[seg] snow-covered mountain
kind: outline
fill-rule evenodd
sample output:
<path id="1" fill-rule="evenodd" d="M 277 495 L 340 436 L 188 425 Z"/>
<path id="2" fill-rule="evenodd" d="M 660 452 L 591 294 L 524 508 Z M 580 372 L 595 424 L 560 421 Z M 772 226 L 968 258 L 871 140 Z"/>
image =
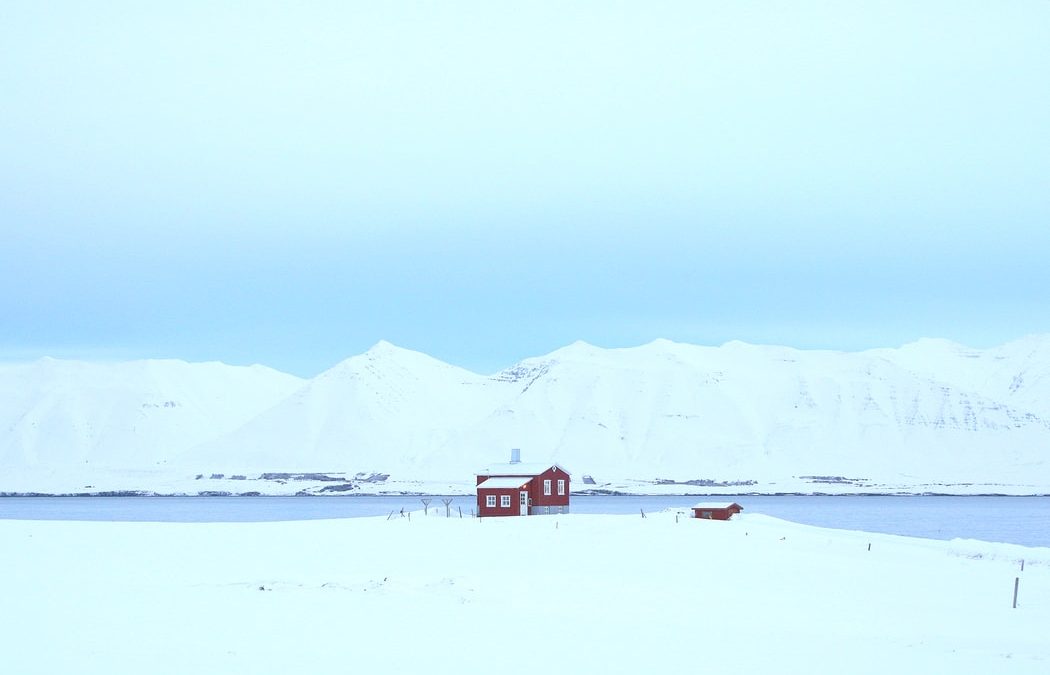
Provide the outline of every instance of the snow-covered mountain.
<path id="1" fill-rule="evenodd" d="M 509 393 L 503 383 L 447 364 L 426 355 L 380 342 L 364 354 L 347 359 L 312 379 L 293 394 L 237 430 L 198 447 L 183 459 L 193 465 L 236 472 L 269 471 L 388 472 L 409 473 L 421 478 L 452 469 L 453 474 L 477 463 L 484 449 L 465 446 L 459 441 L 464 429 L 471 429 L 491 413 L 494 400 Z M 495 447 L 503 447 L 509 440 L 500 440 Z"/>
<path id="2" fill-rule="evenodd" d="M 791 481 L 876 490 L 890 486 L 915 486 L 1008 485 L 1030 492 L 1050 492 L 1050 336 L 1035 336 L 983 351 L 938 340 L 924 340 L 899 348 L 852 353 L 804 350 L 730 342 L 720 347 L 703 347 L 660 340 L 632 349 L 603 349 L 580 342 L 485 377 L 383 342 L 306 382 L 265 369 L 171 362 L 141 362 L 107 365 L 46 361 L 0 369 L 0 461 L 16 477 L 19 469 L 40 464 L 107 467 L 166 466 L 185 475 L 282 472 L 383 473 L 395 479 L 470 483 L 472 468 L 503 457 L 510 447 L 522 447 L 526 460 L 553 461 L 603 482 L 628 480 L 724 483 L 753 481 L 764 491 L 792 490 Z M 0 480 L 0 491 L 11 488 L 10 481 Z"/>
<path id="3" fill-rule="evenodd" d="M 988 350 L 976 350 L 945 340 L 923 339 L 897 350 L 876 350 L 882 355 L 915 372 L 969 391 L 978 391 L 1006 405 L 1036 412 L 1043 417 L 1050 417 L 1050 334 L 1029 336 Z"/>
<path id="4" fill-rule="evenodd" d="M 657 341 L 639 348 L 607 351 L 579 345 L 527 364 L 530 375 L 506 414 L 517 421 L 519 429 L 540 433 L 539 447 L 553 446 L 571 454 L 566 463 L 608 467 L 618 475 L 721 479 L 763 479 L 800 474 L 884 478 L 903 474 L 959 480 L 974 480 L 1013 469 L 1046 449 L 1050 424 L 1027 408 L 1016 408 L 975 391 L 909 369 L 882 354 L 870 352 L 855 354 L 809 351 L 731 343 L 716 349 Z"/>
<path id="5" fill-rule="evenodd" d="M 143 469 L 169 464 L 186 450 L 216 436 L 234 430 L 290 394 L 302 384 L 302 379 L 261 366 L 236 367 L 218 363 L 189 363 L 173 360 L 147 360 L 113 363 L 90 363 L 44 358 L 31 363 L 0 366 L 0 467 L 8 473 L 25 467 Z"/>

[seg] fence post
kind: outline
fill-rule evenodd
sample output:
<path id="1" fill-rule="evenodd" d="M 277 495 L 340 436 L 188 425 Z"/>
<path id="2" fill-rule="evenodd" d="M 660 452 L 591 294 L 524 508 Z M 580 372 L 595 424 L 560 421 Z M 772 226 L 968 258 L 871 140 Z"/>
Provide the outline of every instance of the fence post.
<path id="1" fill-rule="evenodd" d="M 1018 590 L 1019 582 L 1019 577 L 1015 577 L 1014 591 L 1013 596 L 1013 608 L 1016 609 L 1017 605 Z"/>

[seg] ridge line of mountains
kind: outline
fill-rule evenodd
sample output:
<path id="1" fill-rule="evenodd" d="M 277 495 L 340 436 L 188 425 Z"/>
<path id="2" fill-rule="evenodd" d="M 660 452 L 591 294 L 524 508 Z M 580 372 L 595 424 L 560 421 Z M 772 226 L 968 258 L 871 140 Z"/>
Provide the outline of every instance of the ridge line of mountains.
<path id="1" fill-rule="evenodd" d="M 42 359 L 29 363 L 0 365 L 0 492 L 46 491 L 47 476 L 126 475 L 123 485 L 152 490 L 159 477 L 186 478 L 219 473 L 249 476 L 301 472 L 390 477 L 393 481 L 471 481 L 475 468 L 504 458 L 510 447 L 522 447 L 525 461 L 556 461 L 574 472 L 574 489 L 585 473 L 600 485 L 611 481 L 690 486 L 762 486 L 766 491 L 798 481 L 859 487 L 920 486 L 1005 485 L 1047 492 L 1050 478 L 1050 335 L 1034 335 L 990 349 L 972 349 L 943 340 L 925 339 L 900 347 L 847 353 L 733 343 L 708 347 L 659 340 L 634 348 L 604 349 L 580 342 L 484 376 L 382 341 L 309 380 L 264 367 L 158 360 L 99 363 Z"/>

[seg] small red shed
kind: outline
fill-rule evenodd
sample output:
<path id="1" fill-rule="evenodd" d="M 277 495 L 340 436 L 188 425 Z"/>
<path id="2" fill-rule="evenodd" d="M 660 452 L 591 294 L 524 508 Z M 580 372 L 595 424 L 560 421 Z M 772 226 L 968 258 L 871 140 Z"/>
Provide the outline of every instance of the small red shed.
<path id="1" fill-rule="evenodd" d="M 519 516 L 568 513 L 570 496 L 570 473 L 558 464 L 524 463 L 520 462 L 520 451 L 514 449 L 509 463 L 492 464 L 477 472 L 477 497 L 478 513 L 480 517 L 499 516 Z"/>
<path id="2" fill-rule="evenodd" d="M 733 515 L 742 511 L 743 507 L 734 502 L 702 502 L 691 507 L 694 518 L 718 520 L 728 520 Z"/>

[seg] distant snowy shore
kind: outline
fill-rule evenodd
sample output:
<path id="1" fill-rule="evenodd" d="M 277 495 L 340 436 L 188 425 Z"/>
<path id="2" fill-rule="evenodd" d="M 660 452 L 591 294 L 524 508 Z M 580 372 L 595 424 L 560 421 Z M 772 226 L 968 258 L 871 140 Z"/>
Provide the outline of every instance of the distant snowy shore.
<path id="1" fill-rule="evenodd" d="M 0 521 L 0 587 L 7 610 L 0 615 L 0 647 L 7 669 L 25 675 L 75 671 L 88 674 L 220 672 L 281 673 L 349 664 L 359 672 L 460 672 L 496 662 L 505 673 L 553 672 L 675 672 L 694 663 L 714 673 L 896 672 L 1045 673 L 1050 659 L 1044 626 L 1050 625 L 1050 549 L 962 540 L 940 541 L 808 527 L 749 512 L 726 522 L 694 520 L 672 510 L 643 517 L 572 515 L 515 519 L 447 518 L 433 515 L 271 523 L 140 523 Z"/>
<path id="2" fill-rule="evenodd" d="M 123 471 L 81 473 L 38 471 L 19 480 L 0 476 L 0 496 L 251 496 L 446 495 L 474 495 L 474 482 L 469 480 L 405 479 L 382 474 L 303 473 L 174 475 L 165 472 Z M 965 482 L 907 479 L 853 479 L 835 476 L 789 476 L 772 480 L 752 480 L 721 483 L 659 479 L 620 479 L 584 481 L 574 478 L 571 494 L 699 496 L 726 495 L 966 495 L 1050 496 L 1050 486 L 1037 483 Z"/>

